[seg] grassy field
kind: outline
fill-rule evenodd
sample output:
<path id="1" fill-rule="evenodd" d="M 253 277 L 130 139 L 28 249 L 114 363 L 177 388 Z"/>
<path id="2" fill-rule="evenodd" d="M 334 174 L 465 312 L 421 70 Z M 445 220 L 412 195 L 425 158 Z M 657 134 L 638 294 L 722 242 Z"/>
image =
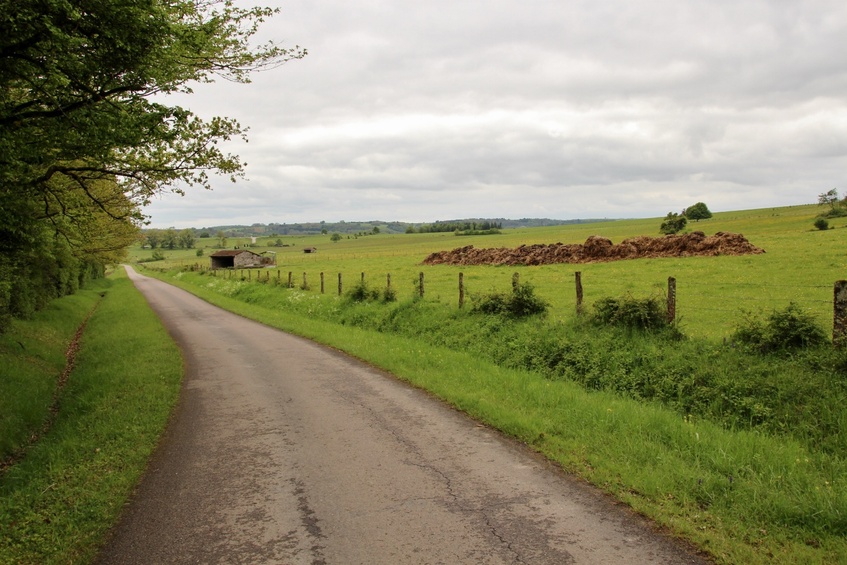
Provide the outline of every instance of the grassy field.
<path id="1" fill-rule="evenodd" d="M 802 309 L 814 314 L 821 324 L 831 325 L 833 282 L 847 277 L 847 217 L 831 221 L 835 229 L 820 232 L 811 225 L 820 207 L 811 205 L 715 214 L 714 218 L 692 224 L 690 229 L 699 229 L 710 235 L 719 231 L 739 232 L 767 252 L 763 255 L 652 259 L 606 263 L 520 267 L 467 267 L 419 265 L 429 253 L 469 245 L 480 247 L 509 247 L 537 243 L 580 243 L 593 234 L 608 237 L 615 243 L 636 235 L 658 235 L 659 219 L 631 220 L 539 228 L 506 230 L 500 235 L 458 237 L 452 234 L 373 235 L 331 243 L 328 235 L 278 238 L 290 247 L 267 247 L 277 237 L 261 238 L 251 250 L 277 252 L 278 271 L 269 274 L 287 280 L 290 271 L 297 286 L 301 285 L 304 272 L 311 289 L 319 291 L 320 272 L 325 272 L 325 290 L 329 295 L 337 291 L 337 277 L 340 272 L 347 287 L 360 279 L 362 272 L 372 285 L 384 284 L 388 273 L 400 299 L 414 295 L 419 272 L 424 272 L 427 299 L 455 305 L 458 300 L 458 273 L 463 272 L 468 294 L 509 288 L 512 273 L 519 272 L 523 282 L 533 283 L 538 294 L 551 304 L 551 317 L 565 321 L 575 317 L 574 271 L 581 271 L 586 305 L 607 296 L 664 294 L 669 276 L 677 279 L 678 302 L 677 313 L 682 330 L 688 335 L 722 340 L 733 330 L 742 311 L 767 312 L 795 301 Z M 195 250 L 165 250 L 166 261 L 147 264 L 156 268 L 190 264 L 207 265 L 217 240 L 197 240 L 205 256 L 197 258 Z M 132 249 L 133 259 L 150 257 L 151 250 Z M 318 254 L 302 254 L 304 246 L 317 246 Z M 230 240 L 229 245 L 246 244 L 247 240 Z"/>
<path id="2" fill-rule="evenodd" d="M 720 563 L 847 563 L 847 447 L 843 432 L 847 423 L 846 361 L 830 347 L 788 355 L 768 356 L 722 344 L 746 310 L 766 312 L 795 302 L 825 327 L 831 328 L 833 281 L 847 277 L 845 220 L 835 222 L 836 229 L 821 233 L 812 227 L 816 206 L 795 207 L 721 214 L 696 226 L 709 234 L 722 230 L 742 233 L 768 253 L 760 256 L 641 260 L 602 264 L 521 268 L 462 267 L 472 294 L 508 288 L 515 270 L 554 306 L 546 319 L 517 322 L 471 314 L 455 308 L 458 267 L 420 267 L 419 262 L 430 252 L 464 245 L 513 247 L 522 243 L 581 242 L 590 235 L 604 235 L 617 242 L 628 236 L 656 233 L 658 219 L 508 231 L 499 236 L 459 237 L 444 234 L 371 236 L 331 243 L 327 237 L 280 238 L 293 246 L 277 249 L 282 283 L 290 270 L 298 287 L 306 271 L 311 289 L 288 289 L 276 284 L 277 270 L 210 274 L 156 268 L 197 263 L 194 251 L 170 252 L 167 261 L 146 264 L 148 272 L 165 278 L 225 308 L 348 351 L 442 397 L 471 415 L 516 437 L 704 549 Z M 573 270 L 582 271 L 589 303 L 602 297 L 662 292 L 668 275 L 678 278 L 684 340 L 593 330 L 573 319 Z M 372 286 L 383 286 L 388 272 L 399 295 L 398 302 L 357 304 L 336 296 L 336 273 L 343 272 L 348 290 L 364 271 Z M 426 299 L 413 301 L 413 282 L 421 270 L 426 274 Z M 319 292 L 319 272 L 328 273 L 325 295 Z M 319 247 L 318 254 L 302 254 L 305 244 Z M 256 284 L 259 272 L 270 278 L 270 284 Z"/>
<path id="3" fill-rule="evenodd" d="M 15 321 L 10 331 L 0 337 L 0 460 L 15 456 L 15 464 L 0 473 L 0 564 L 90 563 L 141 474 L 176 401 L 182 374 L 181 358 L 175 345 L 121 269 L 111 279 L 99 281 L 94 287 L 60 299 L 28 321 Z M 64 387 L 57 389 L 57 378 L 65 368 L 65 352 L 76 330 L 88 318 L 74 366 Z M 32 433 L 38 433 L 38 441 L 30 443 Z"/>

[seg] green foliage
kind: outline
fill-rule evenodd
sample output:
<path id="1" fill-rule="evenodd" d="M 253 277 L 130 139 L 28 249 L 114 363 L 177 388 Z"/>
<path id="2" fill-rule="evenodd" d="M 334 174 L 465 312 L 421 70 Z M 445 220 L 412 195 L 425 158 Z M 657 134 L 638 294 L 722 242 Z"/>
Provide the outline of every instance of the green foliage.
<path id="1" fill-rule="evenodd" d="M 681 215 L 675 212 L 669 212 L 660 225 L 660 233 L 667 235 L 675 234 L 683 230 L 687 224 L 687 219 L 685 215 Z"/>
<path id="2" fill-rule="evenodd" d="M 670 325 L 668 319 L 666 306 L 661 298 L 655 297 L 637 298 L 630 296 L 618 298 L 606 297 L 595 302 L 591 321 L 597 325 L 612 326 L 635 330 L 656 330 L 667 329 Z"/>
<path id="3" fill-rule="evenodd" d="M 397 301 L 397 294 L 394 288 L 387 286 L 381 290 L 369 287 L 366 282 L 362 280 L 352 287 L 345 295 L 348 301 L 356 303 L 369 302 L 378 302 L 387 303 Z"/>
<path id="4" fill-rule="evenodd" d="M 802 349 L 818 347 L 828 343 L 829 339 L 828 335 L 818 324 L 814 317 L 807 313 L 802 311 L 798 305 L 792 302 L 784 310 L 775 310 L 763 321 L 753 316 L 748 313 L 733 335 L 734 340 L 764 353 L 771 352 L 788 352 Z"/>
<path id="5" fill-rule="evenodd" d="M 219 117 L 203 120 L 180 106 L 167 106 L 165 93 L 190 93 L 191 86 L 219 76 L 246 83 L 252 70 L 271 67 L 306 53 L 298 48 L 287 50 L 270 43 L 254 49 L 249 42 L 261 21 L 276 12 L 267 8 L 240 8 L 229 2 L 68 2 L 61 0 L 22 2 L 2 1 L 3 29 L 0 46 L 0 260 L 0 321 L 43 305 L 42 297 L 50 294 L 41 287 L 41 272 L 22 268 L 22 260 L 54 272 L 64 281 L 78 278 L 69 256 L 83 272 L 89 263 L 99 267 L 122 260 L 122 251 L 134 240 L 143 218 L 141 208 L 163 191 L 182 192 L 182 186 L 209 186 L 210 171 L 236 178 L 243 172 L 238 157 L 222 153 L 219 142 L 244 135 L 244 128 L 234 120 Z M 165 241 L 150 241 L 151 247 L 192 247 L 194 234 L 184 233 L 181 244 L 176 242 L 177 234 L 165 233 Z M 3 288 L 25 288 L 32 296 L 21 296 L 17 310 L 10 310 Z M 56 241 L 66 248 L 56 254 Z"/>
<path id="6" fill-rule="evenodd" d="M 198 257 L 202 257 L 204 255 L 204 251 L 202 248 L 198 248 L 196 251 L 195 255 Z"/>
<path id="7" fill-rule="evenodd" d="M 814 223 L 814 226 L 819 230 L 824 231 L 829 229 L 829 224 L 827 220 L 823 218 L 817 218 Z"/>
<path id="8" fill-rule="evenodd" d="M 697 203 L 687 208 L 684 212 L 684 216 L 691 220 L 698 221 L 702 219 L 709 219 L 713 217 L 713 215 L 705 203 L 701 202 L 697 202 Z"/>
<path id="9" fill-rule="evenodd" d="M 336 243 L 342 239 L 342 236 L 338 233 L 336 232 L 331 235 L 330 240 L 335 243 Z"/>
<path id="10" fill-rule="evenodd" d="M 472 311 L 492 315 L 504 316 L 512 318 L 522 318 L 530 316 L 546 314 L 548 307 L 548 303 L 536 295 L 533 285 L 527 283 L 514 284 L 511 293 L 504 293 L 496 292 L 487 294 L 477 298 L 473 303 Z"/>

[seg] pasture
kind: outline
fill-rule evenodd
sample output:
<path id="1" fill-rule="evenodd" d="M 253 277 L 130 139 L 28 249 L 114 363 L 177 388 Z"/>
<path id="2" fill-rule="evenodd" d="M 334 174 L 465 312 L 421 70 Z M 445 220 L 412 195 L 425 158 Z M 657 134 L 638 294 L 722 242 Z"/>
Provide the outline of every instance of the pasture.
<path id="1" fill-rule="evenodd" d="M 710 235 L 720 231 L 739 233 L 767 252 L 763 255 L 642 259 L 603 263 L 508 267 L 494 266 L 425 266 L 420 264 L 429 253 L 469 245 L 477 247 L 515 247 L 522 244 L 547 243 L 583 243 L 591 234 L 607 237 L 615 243 L 637 235 L 657 236 L 660 219 L 628 220 L 548 227 L 504 230 L 502 234 L 485 236 L 456 236 L 451 233 L 417 234 L 379 234 L 330 240 L 331 234 L 312 236 L 273 236 L 259 239 L 251 252 L 275 251 L 278 267 L 262 271 L 261 276 L 287 281 L 290 272 L 295 286 L 301 286 L 305 274 L 311 292 L 320 293 L 320 273 L 324 272 L 326 297 L 337 294 L 338 276 L 341 272 L 345 289 L 358 282 L 364 272 L 367 283 L 375 287 L 385 286 L 388 274 L 400 300 L 414 296 L 420 272 L 424 274 L 426 299 L 452 305 L 458 305 L 458 278 L 461 271 L 469 297 L 510 287 L 512 274 L 518 272 L 522 281 L 534 285 L 537 294 L 551 305 L 550 319 L 570 322 L 575 316 L 575 271 L 582 272 L 585 307 L 604 297 L 665 295 L 669 276 L 677 279 L 677 317 L 680 329 L 688 336 L 721 340 L 731 333 L 745 312 L 757 314 L 783 308 L 792 302 L 811 314 L 827 329 L 832 325 L 833 283 L 847 277 L 847 217 L 830 222 L 834 229 L 819 232 L 812 224 L 821 207 L 810 205 L 718 213 L 711 219 L 689 224 L 689 231 L 700 230 Z M 208 255 L 216 251 L 216 239 L 197 239 L 197 245 L 205 254 L 199 258 L 194 250 L 163 250 L 166 260 L 146 264 L 155 269 L 193 265 L 208 266 Z M 149 257 L 152 251 L 135 246 L 130 257 L 135 260 Z M 245 238 L 230 238 L 229 247 L 249 245 Z M 307 255 L 301 251 L 305 246 L 316 246 L 319 252 Z M 271 247 L 278 238 L 288 247 Z M 259 270 L 248 274 L 254 280 Z"/>

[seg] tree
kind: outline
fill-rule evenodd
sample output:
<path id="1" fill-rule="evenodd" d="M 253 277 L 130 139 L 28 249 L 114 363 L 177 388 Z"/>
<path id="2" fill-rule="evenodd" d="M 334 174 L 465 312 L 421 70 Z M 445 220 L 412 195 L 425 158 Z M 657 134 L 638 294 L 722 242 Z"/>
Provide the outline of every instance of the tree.
<path id="1" fill-rule="evenodd" d="M 180 248 L 190 249 L 194 247 L 196 241 L 193 230 L 188 228 L 181 230 L 178 234 L 178 243 Z"/>
<path id="2" fill-rule="evenodd" d="M 705 203 L 701 202 L 697 202 L 697 203 L 688 208 L 684 212 L 684 216 L 691 220 L 698 221 L 702 219 L 709 219 L 713 217 L 711 212 Z"/>
<path id="3" fill-rule="evenodd" d="M 330 240 L 335 243 L 336 243 L 342 239 L 342 236 L 338 233 L 336 232 L 331 235 Z"/>
<path id="4" fill-rule="evenodd" d="M 0 36 L 0 332 L 10 307 L 2 296 L 27 270 L 5 269 L 27 255 L 55 264 L 52 237 L 59 237 L 70 253 L 79 253 L 83 242 L 96 235 L 97 241 L 122 241 L 128 227 L 136 232 L 145 219 L 141 209 L 156 195 L 168 191 L 182 193 L 186 186 L 210 187 L 209 173 L 223 174 L 234 180 L 244 173 L 238 157 L 221 151 L 219 142 L 244 136 L 245 129 L 235 120 L 218 116 L 204 120 L 178 105 L 168 105 L 164 94 L 191 93 L 191 86 L 219 78 L 248 83 L 251 72 L 274 67 L 306 54 L 301 48 L 285 49 L 271 42 L 254 48 L 250 42 L 262 21 L 277 12 L 269 8 L 240 8 L 231 0 L 41 0 L 30 2 L 0 0 L 3 27 Z M 107 257 L 86 257 L 82 263 L 103 264 Z"/>
<path id="5" fill-rule="evenodd" d="M 668 235 L 671 234 L 675 234 L 683 230 L 687 224 L 687 218 L 683 215 L 673 212 L 669 212 L 663 221 L 660 227 L 660 233 Z"/>
<path id="6" fill-rule="evenodd" d="M 824 206 L 828 206 L 832 209 L 834 209 L 838 203 L 838 194 L 837 189 L 834 188 L 826 192 L 819 194 L 818 199 L 818 204 Z"/>
<path id="7" fill-rule="evenodd" d="M 224 231 L 220 230 L 219 230 L 216 235 L 217 240 L 218 238 L 219 246 L 224 249 L 227 245 L 227 237 Z"/>

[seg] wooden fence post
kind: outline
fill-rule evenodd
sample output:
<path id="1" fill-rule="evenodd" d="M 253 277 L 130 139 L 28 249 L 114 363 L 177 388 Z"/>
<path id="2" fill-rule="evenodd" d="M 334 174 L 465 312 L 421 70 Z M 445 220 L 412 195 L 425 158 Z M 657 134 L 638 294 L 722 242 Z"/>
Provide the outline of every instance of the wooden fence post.
<path id="1" fill-rule="evenodd" d="M 279 283 L 281 280 L 281 271 L 277 269 L 277 282 Z"/>
<path id="2" fill-rule="evenodd" d="M 667 305 L 667 319 L 669 325 L 675 323 L 676 313 L 676 279 L 673 277 L 669 277 L 668 280 Z"/>
<path id="3" fill-rule="evenodd" d="M 324 272 L 320 272 L 320 290 L 321 294 L 324 294 L 325 292 L 324 281 Z"/>
<path id="4" fill-rule="evenodd" d="M 834 286 L 834 311 L 833 334 L 833 344 L 837 347 L 843 347 L 847 346 L 847 280 L 838 280 Z"/>
<path id="5" fill-rule="evenodd" d="M 248 269 L 248 282 L 252 280 L 251 279 L 252 274 L 251 270 Z"/>
<path id="6" fill-rule="evenodd" d="M 581 272 L 575 272 L 576 299 L 576 312 L 577 316 L 581 316 L 583 313 L 583 289 L 581 277 Z"/>
<path id="7" fill-rule="evenodd" d="M 342 294 L 342 273 L 339 272 L 338 275 L 338 295 L 341 296 Z"/>
<path id="8" fill-rule="evenodd" d="M 308 288 L 307 278 L 307 274 L 304 270 L 303 275 L 302 291 L 303 290 L 307 290 Z"/>
<path id="9" fill-rule="evenodd" d="M 420 271 L 419 276 L 419 295 L 422 299 L 424 296 L 424 273 Z"/>
<path id="10" fill-rule="evenodd" d="M 361 283 L 364 284 L 365 280 L 365 274 L 363 271 L 361 274 Z"/>
<path id="11" fill-rule="evenodd" d="M 517 289 L 519 285 L 520 274 L 517 272 L 515 272 L 512 277 L 512 286 L 513 292 L 517 291 Z"/>
<path id="12" fill-rule="evenodd" d="M 386 281 L 387 287 L 386 285 L 387 292 L 390 292 L 391 286 L 391 276 L 389 272 L 387 275 Z"/>
<path id="13" fill-rule="evenodd" d="M 464 303 L 464 285 L 463 274 L 461 271 L 459 274 L 459 308 L 462 308 Z"/>
<path id="14" fill-rule="evenodd" d="M 290 270 L 288 273 L 288 284 L 287 288 L 293 288 L 293 274 Z"/>

